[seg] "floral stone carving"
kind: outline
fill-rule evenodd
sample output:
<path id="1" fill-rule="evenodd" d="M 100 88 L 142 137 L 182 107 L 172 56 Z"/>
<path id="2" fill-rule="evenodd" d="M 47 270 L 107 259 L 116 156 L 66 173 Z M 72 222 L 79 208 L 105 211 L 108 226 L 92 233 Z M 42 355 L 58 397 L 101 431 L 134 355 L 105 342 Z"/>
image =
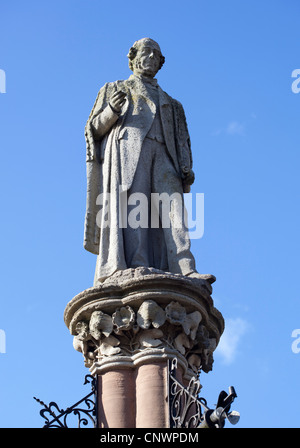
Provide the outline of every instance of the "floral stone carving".
<path id="1" fill-rule="evenodd" d="M 76 350 L 82 352 L 87 367 L 91 367 L 94 362 L 118 355 L 130 356 L 142 351 L 154 348 L 158 349 L 171 348 L 177 351 L 187 359 L 188 365 L 195 373 L 202 369 L 205 373 L 212 370 L 213 352 L 216 347 L 216 339 L 211 337 L 205 326 L 201 324 L 202 316 L 199 311 L 187 312 L 186 308 L 178 302 L 173 300 L 164 307 L 159 305 L 153 300 L 146 300 L 135 310 L 130 306 L 119 307 L 111 314 L 96 310 L 91 313 L 89 320 L 81 320 L 77 322 L 73 345 Z"/>
<path id="2" fill-rule="evenodd" d="M 100 285 L 89 288 L 79 293 L 67 304 L 64 314 L 64 321 L 74 338 L 73 347 L 83 354 L 85 364 L 93 374 L 100 374 L 115 368 L 134 368 L 139 365 L 177 357 L 184 379 L 188 380 L 201 370 L 205 372 L 212 370 L 214 351 L 224 330 L 224 320 L 222 315 L 215 307 L 211 296 L 212 288 L 204 279 L 192 278 L 155 269 L 140 267 L 117 272 L 107 279 Z"/>

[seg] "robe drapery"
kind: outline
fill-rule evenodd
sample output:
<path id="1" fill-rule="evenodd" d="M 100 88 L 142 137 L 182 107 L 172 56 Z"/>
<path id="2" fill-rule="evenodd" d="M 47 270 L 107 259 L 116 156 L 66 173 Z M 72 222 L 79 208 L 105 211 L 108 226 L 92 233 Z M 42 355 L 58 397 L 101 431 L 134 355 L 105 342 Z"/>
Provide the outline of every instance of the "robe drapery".
<path id="1" fill-rule="evenodd" d="M 128 268 L 124 251 L 124 236 L 122 226 L 120 226 L 120 186 L 127 192 L 132 185 L 144 141 L 152 125 L 158 106 L 160 115 L 166 150 L 175 170 L 176 176 L 184 180 L 184 175 L 192 169 L 192 158 L 190 146 L 190 140 L 183 108 L 179 102 L 173 99 L 157 85 L 159 105 L 155 104 L 151 99 L 143 82 L 133 74 L 128 80 L 108 83 L 99 91 L 97 98 L 86 125 L 85 132 L 87 155 L 86 161 L 87 169 L 87 198 L 84 237 L 84 245 L 85 249 L 97 255 L 97 281 L 102 281 L 118 270 L 123 270 Z M 119 116 L 112 113 L 109 105 L 109 101 L 113 93 L 120 90 L 126 93 L 127 98 Z M 97 200 L 102 194 L 102 200 L 101 204 L 105 203 L 105 197 L 109 200 L 110 225 L 100 225 L 98 212 L 101 206 Z M 103 126 L 104 134 L 100 138 L 96 135 L 93 123 L 96 119 Z M 191 266 L 195 262 L 191 254 Z M 104 212 L 101 220 L 105 219 Z"/>

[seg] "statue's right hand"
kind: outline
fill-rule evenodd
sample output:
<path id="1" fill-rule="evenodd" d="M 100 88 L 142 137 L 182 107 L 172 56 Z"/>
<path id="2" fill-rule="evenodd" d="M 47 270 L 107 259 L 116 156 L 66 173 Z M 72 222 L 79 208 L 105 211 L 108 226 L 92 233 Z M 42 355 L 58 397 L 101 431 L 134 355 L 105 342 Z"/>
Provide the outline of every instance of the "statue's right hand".
<path id="1" fill-rule="evenodd" d="M 121 91 L 116 91 L 112 96 L 109 103 L 113 111 L 114 111 L 117 113 L 119 113 L 126 100 L 126 93 L 125 93 Z"/>

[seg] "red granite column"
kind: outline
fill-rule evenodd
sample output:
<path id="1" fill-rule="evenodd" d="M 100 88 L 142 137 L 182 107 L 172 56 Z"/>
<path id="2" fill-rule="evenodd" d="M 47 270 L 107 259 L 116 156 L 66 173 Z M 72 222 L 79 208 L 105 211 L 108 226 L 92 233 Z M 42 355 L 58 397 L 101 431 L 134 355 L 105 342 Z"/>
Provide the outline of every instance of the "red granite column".
<path id="1" fill-rule="evenodd" d="M 98 426 L 104 428 L 134 428 L 136 411 L 135 406 L 135 386 L 134 373 L 133 369 L 128 368 L 117 368 L 114 370 L 98 375 Z"/>
<path id="2" fill-rule="evenodd" d="M 136 384 L 136 428 L 167 428 L 169 425 L 168 389 L 168 374 L 167 361 L 157 362 L 142 365 L 137 369 Z"/>

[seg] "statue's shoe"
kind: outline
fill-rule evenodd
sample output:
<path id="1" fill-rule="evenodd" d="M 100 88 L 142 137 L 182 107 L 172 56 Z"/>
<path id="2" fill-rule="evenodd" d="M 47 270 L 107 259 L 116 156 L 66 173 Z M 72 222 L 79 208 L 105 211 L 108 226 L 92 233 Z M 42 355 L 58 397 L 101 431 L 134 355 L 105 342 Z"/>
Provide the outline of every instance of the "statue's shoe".
<path id="1" fill-rule="evenodd" d="M 210 285 L 216 281 L 216 277 L 214 275 L 210 274 L 201 274 L 195 271 L 192 272 L 186 275 L 186 277 L 193 278 L 201 280 L 204 280 L 205 285 L 211 295 L 212 292 L 212 286 Z"/>

